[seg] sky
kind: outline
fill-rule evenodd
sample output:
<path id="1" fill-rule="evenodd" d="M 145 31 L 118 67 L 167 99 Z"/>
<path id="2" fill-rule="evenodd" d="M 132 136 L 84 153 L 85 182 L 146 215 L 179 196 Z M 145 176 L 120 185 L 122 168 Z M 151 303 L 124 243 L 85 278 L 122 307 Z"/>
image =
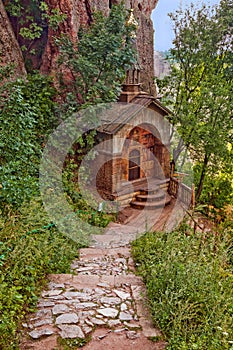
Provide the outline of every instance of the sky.
<path id="1" fill-rule="evenodd" d="M 159 0 L 155 10 L 153 11 L 152 15 L 152 19 L 154 24 L 155 34 L 155 50 L 160 51 L 165 51 L 172 47 L 172 43 L 173 35 L 172 24 L 170 18 L 166 15 L 170 12 L 174 12 L 178 9 L 180 5 L 184 8 L 192 2 L 192 3 L 196 4 L 200 3 L 200 0 Z M 215 4 L 219 4 L 220 0 L 202 0 L 201 3 L 209 4 L 211 5 Z"/>

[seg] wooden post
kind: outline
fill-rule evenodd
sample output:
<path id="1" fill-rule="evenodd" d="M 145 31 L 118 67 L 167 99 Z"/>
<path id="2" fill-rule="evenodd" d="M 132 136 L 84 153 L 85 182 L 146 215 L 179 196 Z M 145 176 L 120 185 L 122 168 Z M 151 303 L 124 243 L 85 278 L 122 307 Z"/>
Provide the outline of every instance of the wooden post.
<path id="1" fill-rule="evenodd" d="M 195 186 L 196 185 L 192 184 L 192 196 L 191 199 L 192 197 L 191 202 L 192 209 L 196 208 L 195 207 Z"/>

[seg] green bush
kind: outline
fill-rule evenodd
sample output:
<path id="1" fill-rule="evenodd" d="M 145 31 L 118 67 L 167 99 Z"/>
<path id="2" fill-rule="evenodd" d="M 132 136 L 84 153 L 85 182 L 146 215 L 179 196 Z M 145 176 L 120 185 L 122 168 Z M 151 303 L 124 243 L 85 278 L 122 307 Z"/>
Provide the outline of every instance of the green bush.
<path id="1" fill-rule="evenodd" d="M 232 252 L 232 235 L 210 234 L 204 237 L 201 233 L 195 235 L 191 233 L 187 235 L 178 231 L 167 234 L 158 232 L 147 234 L 133 243 L 132 250 L 139 274 L 143 276 L 147 287 L 149 302 L 154 322 L 161 329 L 169 343 L 168 349 L 177 350 L 188 350 L 192 349 L 211 350 L 233 349 L 233 295 L 232 291 L 233 275 L 233 267 L 230 260 Z"/>
<path id="2" fill-rule="evenodd" d="M 70 273 L 70 262 L 78 255 L 78 250 L 80 246 L 67 238 L 57 231 L 54 225 L 50 223 L 44 211 L 40 200 L 34 200 L 26 207 L 22 207 L 17 216 L 15 215 L 7 219 L 2 217 L 0 224 L 0 266 L 1 270 L 0 281 L 0 349 L 12 349 L 16 348 L 18 335 L 17 331 L 24 316 L 29 312 L 34 310 L 39 295 L 42 288 L 46 282 L 46 275 L 49 273 Z"/>
<path id="3" fill-rule="evenodd" d="M 44 145 L 48 136 L 57 122 L 55 115 L 55 103 L 52 101 L 55 95 L 55 91 L 51 84 L 51 80 L 40 75 L 28 75 L 26 80 L 22 79 L 8 83 L 4 85 L 5 91 L 1 93 L 0 106 L 0 123 L 1 127 L 0 144 L 0 209 L 6 212 L 12 208 L 16 209 L 21 205 L 23 201 L 28 200 L 33 196 L 38 193 L 38 179 L 40 159 Z"/>

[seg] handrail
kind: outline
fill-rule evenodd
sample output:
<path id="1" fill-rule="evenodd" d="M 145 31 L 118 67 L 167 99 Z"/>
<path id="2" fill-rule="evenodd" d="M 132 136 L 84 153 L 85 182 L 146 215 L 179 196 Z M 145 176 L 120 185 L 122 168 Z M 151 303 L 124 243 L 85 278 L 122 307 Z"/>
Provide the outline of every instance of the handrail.
<path id="1" fill-rule="evenodd" d="M 194 205 L 194 189 L 184 184 L 177 179 L 178 178 L 171 177 L 170 180 L 169 186 L 168 193 L 182 202 L 187 206 Z"/>

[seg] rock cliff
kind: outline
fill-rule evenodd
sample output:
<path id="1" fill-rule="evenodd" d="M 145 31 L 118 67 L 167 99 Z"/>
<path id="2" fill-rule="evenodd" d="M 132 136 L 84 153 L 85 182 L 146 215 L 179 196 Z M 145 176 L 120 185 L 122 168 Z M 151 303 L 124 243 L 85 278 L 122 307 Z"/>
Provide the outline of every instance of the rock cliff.
<path id="1" fill-rule="evenodd" d="M 93 12 L 99 10 L 103 12 L 107 15 L 112 6 L 121 2 L 123 0 L 45 0 L 52 15 L 54 9 L 58 10 L 60 14 L 64 14 L 67 18 L 57 26 L 56 30 L 47 25 L 40 18 L 38 25 L 43 24 L 43 34 L 40 39 L 36 39 L 29 45 L 38 54 L 27 56 L 31 61 L 31 69 L 40 69 L 41 73 L 48 74 L 52 74 L 57 70 L 56 62 L 59 54 L 59 50 L 55 43 L 55 38 L 67 33 L 75 44 L 78 31 L 81 25 L 88 25 L 92 20 Z M 156 5 L 159 0 L 124 0 L 126 9 L 134 9 L 134 16 L 139 25 L 138 29 L 136 42 L 141 68 L 141 74 L 142 88 L 154 95 L 157 93 L 153 82 L 154 72 L 153 24 L 151 18 L 151 14 Z M 22 74 L 26 74 L 24 63 L 20 46 L 24 46 L 24 42 L 19 33 L 21 22 L 18 17 L 14 17 L 9 14 L 7 16 L 2 0 L 0 0 L 0 51 L 2 60 L 1 64 L 10 63 L 15 63 L 16 67 L 16 75 Z M 30 15 L 35 16 L 33 7 L 28 8 L 28 0 L 19 0 L 23 10 L 28 9 Z M 3 2 L 7 5 L 7 0 Z"/>
<path id="2" fill-rule="evenodd" d="M 18 42 L 15 37 L 11 24 L 8 19 L 8 17 L 3 4 L 1 0 L 0 1 L 0 65 L 12 64 L 14 67 L 13 72 L 14 70 L 14 76 L 22 76 L 26 75 L 26 71 L 24 65 L 22 54 Z"/>
<path id="3" fill-rule="evenodd" d="M 50 10 L 57 8 L 61 13 L 66 15 L 66 20 L 58 26 L 60 27 L 55 31 L 50 27 L 48 33 L 48 38 L 43 57 L 41 69 L 41 72 L 46 74 L 51 72 L 55 69 L 58 53 L 58 49 L 54 42 L 54 37 L 59 37 L 62 33 L 66 33 L 70 35 L 71 39 L 75 42 L 80 25 L 85 25 L 91 22 L 93 11 L 98 10 L 103 11 L 107 15 L 112 5 L 120 2 L 121 0 L 50 0 L 46 0 Z M 156 7 L 158 0 L 124 0 L 127 9 L 134 8 L 134 15 L 139 24 L 137 36 L 137 47 L 142 71 L 141 74 L 141 80 L 143 83 L 143 89 L 154 95 L 157 93 L 153 82 L 154 72 L 154 60 L 153 56 L 154 52 L 153 43 L 153 24 L 150 17 L 153 9 Z"/>

